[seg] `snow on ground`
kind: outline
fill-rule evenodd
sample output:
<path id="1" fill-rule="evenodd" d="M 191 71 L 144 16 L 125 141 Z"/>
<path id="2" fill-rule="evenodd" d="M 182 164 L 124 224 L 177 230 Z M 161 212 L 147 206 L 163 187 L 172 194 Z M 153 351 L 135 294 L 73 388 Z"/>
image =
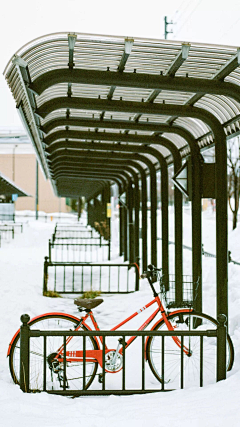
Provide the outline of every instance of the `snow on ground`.
<path id="1" fill-rule="evenodd" d="M 55 222 L 53 217 L 53 221 L 48 223 L 32 220 L 25 224 L 23 234 L 16 233 L 14 241 L 3 241 L 0 250 L 1 321 L 0 336 L 1 343 L 0 352 L 0 393 L 1 425 L 5 427 L 33 427 L 53 427 L 57 425 L 61 427 L 79 427 L 123 426 L 139 427 L 150 425 L 161 427 L 167 424 L 174 427 L 189 424 L 193 427 L 219 427 L 227 425 L 239 427 L 240 411 L 239 403 L 240 393 L 240 289 L 239 283 L 240 266 L 229 264 L 229 298 L 230 332 L 235 348 L 235 364 L 227 380 L 202 388 L 191 388 L 172 392 L 130 396 L 88 397 L 72 399 L 43 393 L 37 394 L 24 394 L 12 381 L 8 367 L 7 350 L 10 340 L 20 325 L 20 316 L 26 312 L 32 317 L 45 312 L 60 311 L 78 315 L 71 298 L 53 299 L 42 296 L 43 261 L 48 252 L 48 240 L 53 233 Z M 138 294 L 104 296 L 104 303 L 96 309 L 95 313 L 101 327 L 107 329 L 115 325 L 142 305 L 151 294 L 145 283 L 141 280 L 141 290 Z M 204 312 L 215 316 L 215 258 L 203 258 L 204 298 Z M 215 215 L 209 210 L 203 213 L 203 243 L 206 251 L 215 253 Z M 231 224 L 229 220 L 229 248 L 235 261 L 240 260 L 240 224 L 237 230 L 231 232 Z M 191 246 L 190 211 L 184 209 L 184 244 Z M 191 274 L 191 252 L 184 249 L 184 274 Z M 117 251 L 117 245 L 115 241 L 111 248 Z M 170 245 L 172 255 L 174 246 Z"/>

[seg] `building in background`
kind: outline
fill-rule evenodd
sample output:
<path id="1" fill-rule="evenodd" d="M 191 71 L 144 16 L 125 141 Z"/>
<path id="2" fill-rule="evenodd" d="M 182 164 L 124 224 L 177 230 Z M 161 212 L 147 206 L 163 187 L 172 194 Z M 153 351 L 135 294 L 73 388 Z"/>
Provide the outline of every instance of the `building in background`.
<path id="1" fill-rule="evenodd" d="M 17 129 L 11 130 L 2 128 L 0 131 L 0 172 L 6 176 L 18 186 L 26 191 L 26 192 L 33 197 L 24 197 L 18 198 L 15 202 L 15 210 L 36 210 L 36 164 L 37 166 L 36 156 L 30 140 L 23 129 Z M 40 166 L 38 166 L 38 210 L 49 213 L 54 212 L 71 212 L 71 207 L 66 205 L 66 199 L 57 197 L 54 193 L 49 180 L 46 180 L 41 170 Z"/>

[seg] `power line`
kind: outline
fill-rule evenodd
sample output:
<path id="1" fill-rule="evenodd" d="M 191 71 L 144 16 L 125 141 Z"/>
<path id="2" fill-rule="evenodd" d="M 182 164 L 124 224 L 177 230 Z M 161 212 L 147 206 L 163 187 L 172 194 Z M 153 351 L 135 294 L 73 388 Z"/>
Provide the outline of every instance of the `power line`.
<path id="1" fill-rule="evenodd" d="M 183 22 L 184 23 L 180 26 L 181 27 L 177 29 L 176 34 L 178 33 L 185 24 L 185 21 L 191 17 L 201 3 L 202 1 L 203 0 L 199 0 L 196 6 L 195 7 L 190 13 L 187 17 Z"/>
<path id="2" fill-rule="evenodd" d="M 184 0 L 181 4 L 178 9 L 175 13 L 176 15 L 180 10 L 181 12 L 180 15 L 176 18 L 180 19 L 181 18 L 185 11 L 192 2 L 191 0 L 187 2 L 188 3 L 184 6 L 186 7 L 181 11 L 181 8 L 184 3 L 187 3 L 185 2 L 188 0 Z"/>
<path id="3" fill-rule="evenodd" d="M 228 34 L 229 34 L 230 30 L 229 32 L 230 28 L 232 31 L 233 26 L 234 28 L 235 26 L 240 20 L 240 18 L 238 18 L 235 22 L 235 23 L 231 25 L 228 29 L 220 38 L 220 40 L 225 36 Z"/>

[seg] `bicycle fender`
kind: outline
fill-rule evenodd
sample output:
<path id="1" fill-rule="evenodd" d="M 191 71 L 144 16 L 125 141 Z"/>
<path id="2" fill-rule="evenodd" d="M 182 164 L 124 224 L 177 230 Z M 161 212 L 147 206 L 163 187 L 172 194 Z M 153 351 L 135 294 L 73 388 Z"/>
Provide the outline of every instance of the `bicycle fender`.
<path id="1" fill-rule="evenodd" d="M 180 313 L 185 312 L 187 313 L 190 312 L 194 311 L 191 309 L 180 309 L 175 311 L 174 311 L 169 314 L 171 315 L 176 314 L 182 312 Z M 155 330 L 156 328 L 159 324 L 160 323 L 164 321 L 162 316 L 161 319 L 160 319 L 155 323 L 151 329 L 151 331 Z M 145 360 L 147 360 L 147 348 L 148 342 L 150 337 L 148 336 L 145 343 Z"/>
<path id="2" fill-rule="evenodd" d="M 55 312 L 51 312 L 53 313 L 46 313 L 43 315 L 39 315 L 31 319 L 30 320 L 28 323 L 30 325 L 36 320 L 43 317 L 51 315 L 63 315 L 70 318 L 75 320 L 79 322 L 80 320 L 80 319 L 72 315 L 63 313 Z M 10 343 L 8 348 L 7 357 L 9 356 L 11 349 L 11 347 L 17 336 L 20 332 L 20 329 L 18 329 L 18 330 L 14 335 Z M 84 325 L 87 329 L 91 330 L 90 329 L 84 322 Z"/>

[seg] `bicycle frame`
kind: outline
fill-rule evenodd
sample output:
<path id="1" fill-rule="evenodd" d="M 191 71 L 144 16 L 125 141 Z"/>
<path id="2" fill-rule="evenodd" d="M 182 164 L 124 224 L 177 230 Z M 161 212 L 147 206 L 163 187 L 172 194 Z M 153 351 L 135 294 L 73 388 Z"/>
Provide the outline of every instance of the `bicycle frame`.
<path id="1" fill-rule="evenodd" d="M 154 299 L 127 318 L 110 330 L 111 331 L 115 331 L 124 325 L 157 302 L 158 307 L 147 319 L 138 329 L 140 331 L 145 329 L 152 321 L 156 317 L 159 312 L 162 316 L 158 323 L 163 320 L 165 323 L 169 331 L 174 330 L 173 326 L 171 324 L 168 320 L 167 315 L 160 299 L 158 295 Z M 86 350 L 83 355 L 83 350 L 69 351 L 66 350 L 66 361 L 71 363 L 72 362 L 83 362 L 85 359 L 85 362 L 98 362 L 101 367 L 103 366 L 103 352 L 100 347 L 99 340 L 103 347 L 103 337 L 99 336 L 100 337 L 94 337 L 96 341 L 98 346 L 98 350 Z M 96 321 L 92 311 L 89 311 L 85 316 L 80 319 L 80 324 L 76 327 L 75 331 L 78 331 L 83 324 L 88 330 L 93 330 L 85 322 L 90 318 L 95 330 L 100 331 L 97 321 Z M 63 362 L 63 344 L 58 350 L 55 358 L 61 363 Z M 132 336 L 125 342 L 125 349 L 129 347 L 132 342 L 138 337 Z M 171 338 L 175 341 L 177 346 L 181 348 L 181 343 L 178 337 L 175 336 Z M 115 349 L 109 349 L 105 343 L 105 355 L 110 352 L 117 350 Z M 183 350 L 187 355 L 191 355 L 189 351 L 185 345 Z M 66 340 L 66 347 L 73 337 L 69 336 Z M 123 345 L 118 352 L 121 356 L 123 353 Z M 105 368 L 105 372 L 115 373 L 119 371 L 110 371 Z M 189 312 L 193 310 L 188 309 L 183 311 Z M 146 339 L 145 350 L 146 350 L 147 340 Z M 146 357 L 146 351 L 145 352 L 145 359 Z"/>

